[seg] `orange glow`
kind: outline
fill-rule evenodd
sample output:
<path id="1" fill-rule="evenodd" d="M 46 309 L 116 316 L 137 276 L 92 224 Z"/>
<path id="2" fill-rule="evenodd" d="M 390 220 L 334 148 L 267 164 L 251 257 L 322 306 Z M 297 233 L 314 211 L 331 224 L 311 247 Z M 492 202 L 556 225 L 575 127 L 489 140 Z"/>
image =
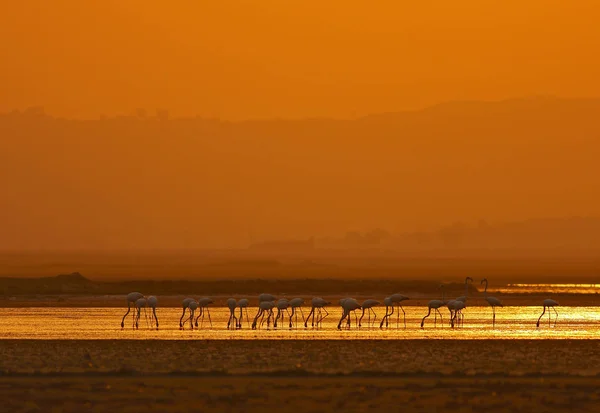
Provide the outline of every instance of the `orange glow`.
<path id="1" fill-rule="evenodd" d="M 349 231 L 365 233 L 380 227 L 395 236 L 404 232 L 437 231 L 441 226 L 486 220 L 476 232 L 463 231 L 459 224 L 432 235 L 416 233 L 390 240 L 384 247 L 408 251 L 453 248 L 473 249 L 563 248 L 571 250 L 600 248 L 599 233 L 584 222 L 568 228 L 547 224 L 517 225 L 488 235 L 486 223 L 520 222 L 531 218 L 593 217 L 600 213 L 600 1 L 515 0 L 406 1 L 7 1 L 0 6 L 0 249 L 230 248 L 268 240 L 317 240 L 317 247 L 339 245 Z M 359 247 L 370 248 L 369 237 L 349 233 Z"/>
<path id="2" fill-rule="evenodd" d="M 98 2 L 29 0 L 4 2 L 0 9 L 0 112 L 43 104 L 49 113 L 69 117 L 90 117 L 131 113 L 137 108 L 167 108 L 174 115 L 214 117 L 233 119 L 284 117 L 346 117 L 423 107 L 446 101 L 471 99 L 490 100 L 536 95 L 555 95 L 563 97 L 599 96 L 600 50 L 600 4 L 594 0 L 477 1 L 473 0 L 412 2 L 385 0 L 374 3 L 354 0 L 230 1 L 211 2 L 186 0 L 173 3 L 155 0 L 106 1 Z"/>

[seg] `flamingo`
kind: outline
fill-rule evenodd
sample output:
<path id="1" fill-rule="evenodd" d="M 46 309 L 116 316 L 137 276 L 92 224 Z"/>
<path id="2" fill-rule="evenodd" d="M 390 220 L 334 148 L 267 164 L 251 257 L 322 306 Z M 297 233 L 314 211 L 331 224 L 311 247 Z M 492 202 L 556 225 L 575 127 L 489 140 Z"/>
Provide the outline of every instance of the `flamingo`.
<path id="1" fill-rule="evenodd" d="M 556 325 L 557 320 L 558 316 L 558 312 L 556 311 L 555 306 L 559 306 L 559 304 L 557 301 L 550 299 L 545 299 L 543 302 L 543 311 L 539 318 L 538 318 L 536 326 L 537 327 L 539 328 L 540 321 L 542 317 L 545 313 L 546 312 L 546 308 L 548 308 L 549 316 L 549 325 L 550 327 L 551 317 L 550 308 L 552 308 L 556 314 L 555 322 L 554 325 Z"/>
<path id="2" fill-rule="evenodd" d="M 495 309 L 497 306 L 502 307 L 504 307 L 503 306 L 502 302 L 498 299 L 494 297 L 487 296 L 488 280 L 484 278 L 485 279 L 481 280 L 481 284 L 485 284 L 484 297 L 485 299 L 489 304 L 492 308 L 493 312 L 493 326 L 495 326 Z"/>
<path id="3" fill-rule="evenodd" d="M 137 314 L 135 321 L 135 327 L 137 331 L 138 327 L 138 326 L 141 313 L 141 309 L 146 307 L 147 303 L 146 297 L 142 297 L 137 300 L 136 299 L 135 306 L 136 306 Z M 147 322 L 147 317 L 146 320 Z"/>
<path id="4" fill-rule="evenodd" d="M 437 316 L 439 313 L 441 320 L 443 326 L 443 318 L 441 313 L 439 310 L 445 303 L 445 292 L 444 285 L 439 286 L 442 291 L 442 300 L 433 300 L 429 301 L 428 306 L 428 314 L 423 317 L 421 324 L 421 328 L 424 328 L 425 319 L 429 317 L 433 308 L 434 311 L 434 327 L 437 323 Z"/>
<path id="5" fill-rule="evenodd" d="M 181 316 L 180 319 L 179 326 L 181 330 L 183 328 L 183 324 L 182 321 L 189 306 L 189 305 L 194 299 L 189 297 L 182 300 L 182 307 L 183 311 Z"/>
<path id="6" fill-rule="evenodd" d="M 190 326 L 190 327 L 193 331 L 194 326 L 193 324 L 195 312 L 197 308 L 198 310 L 199 304 L 196 300 L 192 300 L 189 304 L 188 307 L 190 314 L 188 318 L 182 323 L 185 324 L 189 318 Z"/>
<path id="7" fill-rule="evenodd" d="M 229 329 L 232 321 L 234 321 L 234 325 L 237 326 L 237 319 L 235 315 L 235 310 L 237 306 L 237 301 L 233 298 L 229 298 L 226 303 L 230 311 L 230 314 L 229 319 L 227 325 L 227 329 Z"/>
<path id="8" fill-rule="evenodd" d="M 394 311 L 394 305 L 392 301 L 391 297 L 386 297 L 383 302 L 386 307 L 386 312 L 380 323 L 380 328 L 382 328 L 385 321 L 386 327 L 387 329 L 388 325 L 388 320 L 391 315 L 393 315 Z M 388 310 L 390 306 L 392 311 L 388 313 Z"/>
<path id="9" fill-rule="evenodd" d="M 204 318 L 204 312 L 208 313 L 208 317 L 210 324 L 211 328 L 212 326 L 212 321 L 211 319 L 209 310 L 208 305 L 213 303 L 212 299 L 208 297 L 203 297 L 198 300 L 200 310 L 195 322 L 195 326 L 198 327 L 198 319 L 202 316 L 201 325 L 202 326 Z"/>
<path id="10" fill-rule="evenodd" d="M 276 297 L 270 294 L 264 293 L 263 293 L 258 296 L 258 301 L 259 303 L 264 302 L 274 302 L 278 299 Z"/>
<path id="11" fill-rule="evenodd" d="M 290 304 L 288 300 L 284 298 L 278 300 L 276 304 L 277 310 L 277 315 L 274 320 L 274 321 L 273 325 L 275 329 L 277 327 L 277 323 L 280 317 L 283 321 L 284 320 L 285 316 L 285 314 L 283 314 L 284 309 L 289 314 L 288 308 Z"/>
<path id="12" fill-rule="evenodd" d="M 246 316 L 247 324 L 249 324 L 248 313 L 247 309 L 249 305 L 249 300 L 244 298 L 245 299 L 241 299 L 237 302 L 237 306 L 240 310 L 240 317 L 238 321 L 238 328 L 242 329 L 243 315 L 243 311 L 245 308 L 246 312 Z"/>
<path id="13" fill-rule="evenodd" d="M 466 277 L 465 280 L 465 295 L 457 298 L 455 299 L 458 301 L 466 302 L 468 297 L 468 281 L 473 282 L 473 279 L 470 277 Z"/>
<path id="14" fill-rule="evenodd" d="M 451 321 L 453 328 L 455 323 L 460 327 L 464 324 L 464 315 L 462 314 L 462 310 L 466 307 L 466 303 L 463 301 L 458 300 L 454 300 L 453 302 L 454 312 L 454 317 Z"/>
<path id="15" fill-rule="evenodd" d="M 257 324 L 260 317 L 261 323 L 260 321 L 259 327 L 263 325 L 265 312 L 268 314 L 267 319 L 267 327 L 269 327 L 271 318 L 273 317 L 273 310 L 272 310 L 275 305 L 275 303 L 271 301 L 263 301 L 259 303 L 259 310 L 256 315 L 253 321 L 252 325 L 252 329 L 256 329 Z"/>
<path id="16" fill-rule="evenodd" d="M 289 328 L 292 328 L 292 318 L 295 314 L 295 321 L 297 327 L 297 313 L 296 309 L 300 310 L 303 321 L 304 322 L 305 320 L 302 309 L 302 305 L 304 304 L 304 299 L 302 298 L 295 298 L 291 300 L 290 301 L 291 312 L 289 324 Z"/>
<path id="17" fill-rule="evenodd" d="M 128 314 L 129 314 L 131 309 L 131 305 L 134 304 L 135 306 L 135 302 L 139 299 L 143 297 L 143 294 L 142 294 L 138 292 L 132 292 L 128 294 L 126 298 L 128 307 L 127 311 L 123 317 L 122 319 L 121 328 L 124 328 L 124 321 Z M 133 316 L 133 321 L 135 324 L 135 313 Z"/>
<path id="18" fill-rule="evenodd" d="M 378 316 L 376 314 L 372 307 L 379 305 L 380 303 L 379 301 L 372 299 L 368 299 L 364 301 L 363 302 L 361 306 L 362 308 L 362 314 L 360 318 L 359 317 L 359 322 L 358 326 L 361 327 L 361 320 L 363 319 L 366 309 L 368 316 L 368 324 L 370 327 L 371 323 L 370 316 L 372 312 L 374 316 L 373 324 Z"/>
<path id="19" fill-rule="evenodd" d="M 470 277 L 466 277 L 465 280 L 465 295 L 460 297 L 456 298 L 456 301 L 459 301 L 465 304 L 462 307 L 463 308 L 458 309 L 458 313 L 455 314 L 455 319 L 458 315 L 458 320 L 462 325 L 464 322 L 464 316 L 462 312 L 462 309 L 466 308 L 466 303 L 468 296 L 468 281 L 473 282 L 473 279 Z M 457 304 L 458 307 L 461 307 L 461 305 Z"/>
<path id="20" fill-rule="evenodd" d="M 152 327 L 154 320 L 156 324 L 156 330 L 158 330 L 159 324 L 158 319 L 156 313 L 156 309 L 158 302 L 157 298 L 154 296 L 149 296 L 147 300 L 148 308 L 149 306 L 152 310 L 151 319 L 151 325 Z"/>
<path id="21" fill-rule="evenodd" d="M 399 310 L 401 309 L 404 315 L 404 326 L 406 329 L 406 317 L 405 312 L 401 304 L 401 302 L 409 299 L 410 298 L 401 294 L 394 294 L 390 296 L 390 297 L 392 304 L 397 306 Z M 399 326 L 399 311 L 397 311 L 397 329 Z"/>
<path id="22" fill-rule="evenodd" d="M 310 318 L 312 313 L 312 321 L 311 326 L 314 327 L 315 325 L 315 311 L 318 311 L 317 323 L 317 328 L 321 322 L 322 325 L 322 320 L 328 316 L 329 314 L 325 308 L 326 306 L 332 304 L 320 297 L 314 297 L 311 302 L 312 306 L 310 311 L 305 321 L 305 328 L 307 327 L 307 323 Z M 325 316 L 322 316 L 321 311 L 325 311 Z"/>
<path id="23" fill-rule="evenodd" d="M 341 324 L 343 320 L 347 317 L 347 325 L 350 329 L 351 319 L 350 312 L 355 311 L 358 309 L 361 309 L 361 307 L 357 300 L 353 298 L 345 298 L 340 300 L 340 304 L 343 310 L 342 316 L 337 326 L 338 330 L 341 330 Z"/>

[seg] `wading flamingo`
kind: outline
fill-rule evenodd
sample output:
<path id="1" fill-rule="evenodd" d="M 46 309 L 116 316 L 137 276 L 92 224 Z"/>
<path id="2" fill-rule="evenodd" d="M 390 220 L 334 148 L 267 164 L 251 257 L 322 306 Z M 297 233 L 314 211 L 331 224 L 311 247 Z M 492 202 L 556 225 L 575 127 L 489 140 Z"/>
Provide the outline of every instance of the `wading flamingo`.
<path id="1" fill-rule="evenodd" d="M 489 304 L 492 308 L 493 312 L 493 326 L 495 326 L 495 309 L 498 305 L 498 307 L 503 307 L 503 305 L 501 301 L 495 297 L 487 296 L 488 280 L 484 278 L 485 279 L 481 280 L 481 284 L 485 284 L 484 297 L 485 299 Z"/>
<path id="2" fill-rule="evenodd" d="M 271 326 L 270 325 L 270 321 L 273 316 L 273 308 L 275 307 L 275 303 L 271 301 L 263 301 L 259 303 L 259 309 L 253 321 L 252 325 L 252 329 L 256 329 L 258 323 L 259 328 L 263 325 L 265 313 L 267 313 L 267 327 Z M 258 322 L 260 318 L 260 324 Z"/>
<path id="3" fill-rule="evenodd" d="M 238 328 L 242 329 L 243 315 L 244 308 L 245 310 L 246 315 L 247 325 L 249 325 L 248 311 L 247 309 L 249 305 L 249 300 L 244 298 L 245 299 L 240 299 L 237 303 L 237 307 L 239 308 L 240 312 L 240 316 L 238 322 Z"/>
<path id="4" fill-rule="evenodd" d="M 454 317 L 451 321 L 452 326 L 456 325 L 460 327 L 465 324 L 464 323 L 464 316 L 462 312 L 462 310 L 466 308 L 466 303 L 462 301 L 458 300 L 454 300 L 453 304 L 454 310 Z"/>
<path id="5" fill-rule="evenodd" d="M 150 322 L 151 328 L 155 322 L 156 325 L 156 330 L 158 330 L 159 326 L 158 317 L 157 319 L 156 310 L 158 302 L 157 298 L 154 296 L 149 296 L 147 300 L 147 305 L 152 309 L 151 320 L 151 324 Z"/>
<path id="6" fill-rule="evenodd" d="M 427 315 L 423 317 L 421 324 L 421 328 L 424 328 L 425 319 L 429 317 L 433 308 L 434 311 L 434 326 L 438 325 L 437 324 L 437 315 L 440 315 L 441 322 L 443 327 L 443 318 L 441 313 L 438 309 L 445 305 L 445 290 L 443 284 L 438 287 L 442 290 L 442 300 L 433 300 L 429 301 L 428 306 L 428 311 Z"/>
<path id="7" fill-rule="evenodd" d="M 320 297 L 314 297 L 311 302 L 312 306 L 310 311 L 305 321 L 305 329 L 307 325 L 312 313 L 312 321 L 311 326 L 314 327 L 315 325 L 315 313 L 318 312 L 317 320 L 316 323 L 317 327 L 321 324 L 324 318 L 326 318 L 329 314 L 325 308 L 326 306 L 332 304 Z M 326 315 L 322 316 L 322 311 L 324 311 Z"/>
<path id="8" fill-rule="evenodd" d="M 337 326 L 338 330 L 341 330 L 341 324 L 344 319 L 347 318 L 347 327 L 350 328 L 351 324 L 351 317 L 350 313 L 359 309 L 361 309 L 360 303 L 353 298 L 346 298 L 339 301 L 343 311 L 342 316 Z"/>
<path id="9" fill-rule="evenodd" d="M 236 328 L 237 326 L 237 319 L 235 315 L 235 310 L 237 306 L 237 300 L 233 298 L 229 298 L 226 303 L 230 311 L 230 314 L 227 325 L 227 329 L 231 328 L 229 327 Z M 234 322 L 233 324 L 230 322 Z"/>
<path id="10" fill-rule="evenodd" d="M 460 297 L 456 298 L 456 301 L 460 301 L 466 304 L 468 297 L 468 283 L 473 281 L 474 280 L 470 277 L 466 277 L 465 280 L 465 295 Z M 464 316 L 461 310 L 467 307 L 464 304 L 463 308 L 459 309 L 457 314 L 456 312 L 455 317 L 459 319 L 458 320 L 460 324 L 464 324 Z M 456 306 L 460 307 L 460 304 Z"/>
<path id="11" fill-rule="evenodd" d="M 132 304 L 135 305 L 135 302 L 139 299 L 143 297 L 143 294 L 142 294 L 138 292 L 132 292 L 128 294 L 126 298 L 128 307 L 127 311 L 123 317 L 122 320 L 121 327 L 124 328 L 124 323 L 125 319 L 130 312 Z M 133 324 L 135 324 L 135 311 L 132 318 Z"/>
<path id="12" fill-rule="evenodd" d="M 185 321 L 186 323 L 189 318 L 190 327 L 193 331 L 194 326 L 193 324 L 195 311 L 199 308 L 199 304 L 196 300 L 192 300 L 189 304 L 188 306 L 189 312 L 190 313 L 188 319 L 185 320 L 183 324 L 185 325 Z"/>
<path id="13" fill-rule="evenodd" d="M 387 329 L 388 326 L 388 320 L 391 315 L 393 315 L 394 311 L 394 306 L 391 297 L 386 297 L 383 302 L 386 307 L 386 311 L 384 316 L 381 321 L 380 326 L 380 328 L 383 328 L 384 321 Z M 388 311 L 391 306 L 391 312 L 388 312 Z"/>
<path id="14" fill-rule="evenodd" d="M 137 331 L 138 327 L 138 326 L 141 313 L 141 309 L 144 308 L 144 312 L 146 317 L 146 322 L 147 320 L 147 316 L 145 310 L 147 303 L 147 298 L 143 297 L 136 300 L 135 304 L 137 312 L 135 323 L 135 327 Z"/>
<path id="15" fill-rule="evenodd" d="M 289 313 L 288 308 L 290 305 L 288 300 L 284 298 L 280 299 L 276 302 L 277 314 L 274 320 L 273 324 L 274 328 L 277 328 L 277 323 L 280 318 L 283 322 L 285 320 L 285 316 L 284 311 L 288 313 L 289 316 Z"/>
<path id="16" fill-rule="evenodd" d="M 371 321 L 370 316 L 372 312 L 374 316 L 373 322 L 374 324 L 377 317 L 377 316 L 374 310 L 373 311 L 373 307 L 379 305 L 380 303 L 379 301 L 372 299 L 368 299 L 364 301 L 363 302 L 361 306 L 362 308 L 362 314 L 360 318 L 359 319 L 358 326 L 361 327 L 361 322 L 364 316 L 365 312 L 366 311 L 367 311 L 368 317 L 368 326 L 372 325 L 371 324 Z"/>
<path id="17" fill-rule="evenodd" d="M 404 315 L 404 326 L 406 329 L 406 319 L 405 312 L 401 304 L 401 302 L 409 299 L 410 298 L 401 294 L 394 294 L 390 296 L 390 297 L 392 304 L 398 307 L 397 316 L 397 328 L 399 328 L 399 310 L 403 310 L 402 311 Z"/>
<path id="18" fill-rule="evenodd" d="M 277 300 L 277 298 L 271 294 L 263 293 L 258 296 L 258 301 L 259 303 L 264 302 L 276 302 Z"/>
<path id="19" fill-rule="evenodd" d="M 289 328 L 292 328 L 292 318 L 295 314 L 295 320 L 296 328 L 298 323 L 297 316 L 297 309 L 299 309 L 300 310 L 303 322 L 305 321 L 304 314 L 303 316 L 302 306 L 304 303 L 304 299 L 302 298 L 295 298 L 291 300 L 290 301 L 291 313 L 290 317 Z"/>
<path id="20" fill-rule="evenodd" d="M 537 321 L 536 326 L 537 327 L 539 328 L 540 321 L 546 311 L 546 308 L 548 308 L 549 318 L 549 327 L 551 322 L 551 317 L 550 308 L 552 308 L 556 314 L 554 325 L 556 325 L 557 320 L 558 316 L 558 313 L 555 308 L 555 307 L 560 305 L 557 301 L 550 299 L 545 299 L 543 302 L 543 311 Z"/>
<path id="21" fill-rule="evenodd" d="M 181 316 L 180 319 L 179 326 L 181 330 L 183 327 L 183 323 L 182 321 L 185 314 L 188 309 L 189 305 L 195 299 L 189 297 L 182 300 L 182 307 L 183 311 Z"/>
<path id="22" fill-rule="evenodd" d="M 209 310 L 208 305 L 213 303 L 212 299 L 208 297 L 203 297 L 198 300 L 200 311 L 199 309 L 199 314 L 195 321 L 195 326 L 198 327 L 198 320 L 201 316 L 201 323 L 200 327 L 202 327 L 203 322 L 204 318 L 204 314 L 205 312 L 208 316 L 209 322 L 211 327 L 212 327 L 212 323 Z"/>

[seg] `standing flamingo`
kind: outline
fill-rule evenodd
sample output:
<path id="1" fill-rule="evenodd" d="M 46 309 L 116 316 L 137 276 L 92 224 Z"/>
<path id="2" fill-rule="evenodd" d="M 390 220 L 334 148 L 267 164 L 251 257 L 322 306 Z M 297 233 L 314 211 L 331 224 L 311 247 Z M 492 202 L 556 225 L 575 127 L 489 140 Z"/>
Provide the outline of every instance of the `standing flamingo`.
<path id="1" fill-rule="evenodd" d="M 405 312 L 401 304 L 401 302 L 409 299 L 410 298 L 401 294 L 394 294 L 390 296 L 390 297 L 392 304 L 398 307 L 398 310 L 402 310 L 402 311 L 404 315 L 404 326 L 406 329 L 406 317 Z M 397 311 L 397 328 L 399 328 L 399 311 Z"/>
<path id="2" fill-rule="evenodd" d="M 466 277 L 465 280 L 465 295 L 456 298 L 456 301 L 460 301 L 465 304 L 465 305 L 463 305 L 461 309 L 458 309 L 458 312 L 454 315 L 456 319 L 458 316 L 458 320 L 460 324 L 464 324 L 464 316 L 462 312 L 462 309 L 466 308 L 466 301 L 467 303 L 468 295 L 468 285 L 469 281 L 473 283 L 473 279 L 470 277 Z M 461 304 L 456 306 L 461 307 Z"/>
<path id="3" fill-rule="evenodd" d="M 232 328 L 236 328 L 237 326 L 237 319 L 235 315 L 235 310 L 237 306 L 237 301 L 233 298 L 229 298 L 226 303 L 230 311 L 230 314 L 227 325 L 227 329 L 229 329 L 232 321 L 234 321 Z"/>
<path id="4" fill-rule="evenodd" d="M 156 330 L 158 330 L 159 324 L 158 319 L 156 313 L 156 309 L 158 302 L 157 298 L 154 296 L 149 296 L 147 300 L 148 308 L 149 306 L 152 310 L 151 319 L 151 326 L 152 328 L 154 321 L 156 324 Z"/>
<path id="5" fill-rule="evenodd" d="M 349 313 L 357 310 L 362 308 L 356 299 L 352 298 L 346 298 L 341 300 L 340 299 L 340 304 L 343 310 L 341 318 L 337 326 L 338 330 L 341 330 L 341 324 L 344 319 L 347 318 L 347 327 L 350 328 L 351 322 L 351 317 Z"/>
<path id="6" fill-rule="evenodd" d="M 245 299 L 241 299 L 237 302 L 237 306 L 240 310 L 240 317 L 238 321 L 238 328 L 242 329 L 243 315 L 243 311 L 245 308 L 247 324 L 249 326 L 248 311 L 247 309 L 249 305 L 249 300 L 244 298 Z"/>
<path id="7" fill-rule="evenodd" d="M 289 328 L 292 328 L 292 318 L 295 314 L 295 321 L 297 327 L 297 313 L 296 309 L 300 310 L 303 321 L 304 322 L 305 320 L 302 309 L 302 305 L 304 304 L 304 299 L 302 298 L 295 298 L 291 300 L 290 301 L 291 312 L 289 324 Z"/>
<path id="8" fill-rule="evenodd" d="M 289 312 L 288 309 L 290 305 L 288 300 L 284 298 L 278 300 L 276 304 L 277 310 L 277 314 L 274 320 L 273 324 L 274 328 L 277 328 L 277 322 L 281 317 L 282 321 L 286 318 L 285 317 L 284 311 L 288 313 L 289 316 Z"/>
<path id="9" fill-rule="evenodd" d="M 388 320 L 391 315 L 393 315 L 394 311 L 394 305 L 391 299 L 391 297 L 386 297 L 383 302 L 386 307 L 386 311 L 384 316 L 381 321 L 380 326 L 380 328 L 383 328 L 384 321 L 387 329 L 388 326 Z M 388 312 L 388 310 L 391 306 L 391 312 Z"/>
<path id="10" fill-rule="evenodd" d="M 121 328 L 124 328 L 124 321 L 128 314 L 129 314 L 131 309 L 131 305 L 134 304 L 135 306 L 135 302 L 139 299 L 143 297 L 143 294 L 142 294 L 138 292 L 132 292 L 128 294 L 126 298 L 128 307 L 127 311 L 123 317 L 122 319 Z M 133 319 L 133 323 L 135 323 L 135 314 L 134 312 Z"/>
<path id="11" fill-rule="evenodd" d="M 373 311 L 373 307 L 379 305 L 380 303 L 379 301 L 372 299 L 368 299 L 364 301 L 363 302 L 361 306 L 362 308 L 362 314 L 360 318 L 359 319 L 358 326 L 361 327 L 361 322 L 364 316 L 366 309 L 368 316 L 368 326 L 372 325 L 371 324 L 370 316 L 372 312 L 374 316 L 373 322 L 374 324 L 377 317 L 377 316 L 374 310 Z"/>
<path id="12" fill-rule="evenodd" d="M 190 313 L 188 319 L 185 320 L 183 324 L 189 319 L 190 327 L 193 331 L 194 325 L 193 323 L 194 319 L 194 315 L 197 308 L 198 310 L 199 304 L 196 300 L 192 300 L 189 304 L 188 306 L 189 312 Z"/>
<path id="13" fill-rule="evenodd" d="M 208 316 L 209 321 L 211 328 L 212 326 L 212 322 L 208 305 L 213 303 L 212 299 L 208 297 L 203 297 L 198 300 L 200 310 L 195 322 L 195 326 L 198 327 L 198 320 L 201 316 L 201 328 L 202 326 L 203 322 L 205 315 L 204 317 L 205 312 Z"/>
<path id="14" fill-rule="evenodd" d="M 253 321 L 252 326 L 252 330 L 256 329 L 257 323 L 259 328 L 263 325 L 265 313 L 267 313 L 267 327 L 271 326 L 270 325 L 270 321 L 273 317 L 273 308 L 275 307 L 275 303 L 271 301 L 263 301 L 259 303 L 259 309 Z M 258 322 L 260 318 L 260 322 L 258 325 Z"/>
<path id="15" fill-rule="evenodd" d="M 453 302 L 454 312 L 454 317 L 451 321 L 453 328 L 455 324 L 459 327 L 463 326 L 464 324 L 464 316 L 462 312 L 462 310 L 466 308 L 466 303 L 463 301 L 458 300 L 454 300 Z"/>
<path id="16" fill-rule="evenodd" d="M 495 310 L 496 306 L 503 307 L 503 305 L 501 301 L 495 297 L 487 296 L 488 280 L 484 278 L 485 279 L 481 280 L 481 284 L 485 284 L 484 297 L 485 299 L 489 304 L 492 308 L 493 312 L 493 325 L 495 328 Z"/>
<path id="17" fill-rule="evenodd" d="M 434 311 L 434 327 L 437 323 L 437 315 L 440 315 L 441 322 L 443 327 L 443 318 L 441 313 L 439 310 L 445 303 L 445 290 L 443 284 L 439 286 L 442 291 L 442 300 L 433 300 L 429 301 L 428 306 L 428 314 L 423 317 L 421 324 L 421 328 L 424 328 L 425 319 L 429 317 L 433 308 Z"/>
<path id="18" fill-rule="evenodd" d="M 542 317 L 545 313 L 546 312 L 546 308 L 548 308 L 549 316 L 549 327 L 551 322 L 551 317 L 550 308 L 552 308 L 556 314 L 555 322 L 554 325 L 556 325 L 557 320 L 558 316 L 558 312 L 556 311 L 555 306 L 559 306 L 559 304 L 557 301 L 550 299 L 545 299 L 543 302 L 543 311 L 539 318 L 538 318 L 536 326 L 537 327 L 539 328 L 540 321 Z"/>
<path id="19" fill-rule="evenodd" d="M 144 312 L 146 316 L 146 314 L 145 310 L 147 303 L 146 297 L 142 297 L 135 301 L 135 304 L 137 312 L 137 313 L 135 321 L 135 327 L 137 331 L 138 327 L 138 326 L 141 313 L 141 309 L 144 308 Z M 146 323 L 147 321 L 147 316 L 146 318 Z"/>
<path id="20" fill-rule="evenodd" d="M 322 323 L 323 319 L 327 317 L 329 314 L 325 308 L 326 306 L 332 304 L 320 297 L 314 297 L 311 302 L 312 306 L 310 311 L 305 321 L 305 329 L 307 325 L 312 313 L 312 321 L 311 326 L 314 327 L 315 325 L 315 312 L 318 311 L 317 322 L 316 321 L 317 328 Z M 322 316 L 322 311 L 326 312 L 325 316 Z"/>
<path id="21" fill-rule="evenodd" d="M 185 314 L 188 309 L 189 305 L 195 299 L 189 297 L 182 300 L 182 307 L 183 311 L 181 317 L 180 316 L 179 326 L 181 330 L 183 327 L 183 323 L 182 321 Z"/>
<path id="22" fill-rule="evenodd" d="M 264 302 L 274 302 L 278 299 L 276 297 L 271 294 L 263 293 L 258 296 L 258 301 L 259 303 Z"/>

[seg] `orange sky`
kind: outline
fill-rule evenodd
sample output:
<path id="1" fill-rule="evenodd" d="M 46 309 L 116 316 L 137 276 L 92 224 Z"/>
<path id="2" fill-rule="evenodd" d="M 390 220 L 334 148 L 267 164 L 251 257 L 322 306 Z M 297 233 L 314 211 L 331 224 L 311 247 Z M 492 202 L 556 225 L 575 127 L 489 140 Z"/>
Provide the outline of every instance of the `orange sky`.
<path id="1" fill-rule="evenodd" d="M 321 116 L 350 117 L 372 113 L 422 107 L 439 102 L 466 99 L 492 100 L 518 96 L 553 95 L 564 97 L 600 97 L 600 2 L 593 0 L 457 0 L 403 1 L 295 0 L 226 1 L 180 0 L 173 2 L 150 0 L 114 0 L 92 1 L 70 0 L 2 1 L 0 14 L 0 112 L 41 104 L 50 114 L 77 118 L 131 113 L 137 108 L 167 108 L 175 116 L 196 115 L 232 119 Z"/>

